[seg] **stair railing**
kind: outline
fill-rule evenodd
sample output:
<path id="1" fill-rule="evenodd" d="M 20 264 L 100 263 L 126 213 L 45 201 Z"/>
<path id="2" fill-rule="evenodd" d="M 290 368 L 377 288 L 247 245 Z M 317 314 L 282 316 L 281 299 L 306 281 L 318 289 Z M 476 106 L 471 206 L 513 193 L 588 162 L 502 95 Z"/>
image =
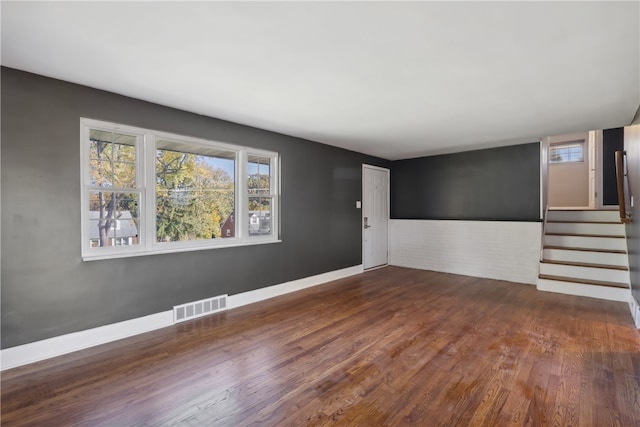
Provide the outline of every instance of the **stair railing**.
<path id="1" fill-rule="evenodd" d="M 540 250 L 540 260 L 541 262 L 544 258 L 544 244 L 546 227 L 548 215 L 549 207 L 548 203 L 545 208 L 544 217 L 543 216 L 542 232 Z"/>
<path id="2" fill-rule="evenodd" d="M 626 158 L 626 151 L 615 151 L 616 175 L 620 219 L 622 223 L 631 223 L 631 211 L 626 208 L 631 204 L 627 204 L 627 200 L 630 200 L 630 193 L 629 182 Z"/>

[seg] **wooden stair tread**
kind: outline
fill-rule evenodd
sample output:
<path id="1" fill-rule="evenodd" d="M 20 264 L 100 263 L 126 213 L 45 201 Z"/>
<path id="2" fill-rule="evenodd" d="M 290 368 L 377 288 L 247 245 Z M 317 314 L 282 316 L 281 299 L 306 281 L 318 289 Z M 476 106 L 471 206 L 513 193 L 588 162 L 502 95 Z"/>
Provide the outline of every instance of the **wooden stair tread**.
<path id="1" fill-rule="evenodd" d="M 598 281 L 600 280 L 582 279 L 569 277 L 539 274 L 538 278 L 549 280 L 569 282 L 574 283 L 592 285 L 628 289 L 629 287 L 627 284 L 616 282 Z"/>
<path id="2" fill-rule="evenodd" d="M 590 248 L 574 247 L 556 246 L 551 245 L 547 246 L 544 246 L 543 249 L 549 249 L 566 250 L 579 251 L 592 252 L 605 253 L 622 254 L 626 254 L 626 251 L 622 250 L 604 249 Z"/>
<path id="3" fill-rule="evenodd" d="M 602 264 L 590 263 L 571 261 L 566 261 L 550 260 L 544 259 L 540 261 L 541 263 L 572 266 L 608 269 L 624 271 L 628 271 L 628 268 L 626 266 L 612 265 Z"/>
<path id="4" fill-rule="evenodd" d="M 618 212 L 618 209 L 565 209 L 549 208 L 548 211 L 551 212 Z"/>
<path id="5" fill-rule="evenodd" d="M 544 235 L 551 236 L 565 236 L 586 237 L 608 238 L 620 238 L 624 239 L 626 237 L 623 235 L 607 235 L 593 234 L 571 233 L 548 233 L 548 232 Z"/>
<path id="6" fill-rule="evenodd" d="M 547 223 L 552 223 L 573 224 L 608 224 L 619 225 L 624 224 L 620 221 L 588 221 L 578 220 L 574 221 L 562 220 L 547 220 Z"/>

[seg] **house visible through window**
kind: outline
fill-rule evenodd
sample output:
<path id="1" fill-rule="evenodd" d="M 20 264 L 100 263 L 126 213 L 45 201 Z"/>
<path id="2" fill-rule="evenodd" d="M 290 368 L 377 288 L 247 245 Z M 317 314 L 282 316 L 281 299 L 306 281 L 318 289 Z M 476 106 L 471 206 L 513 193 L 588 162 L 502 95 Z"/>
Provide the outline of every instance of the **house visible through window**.
<path id="1" fill-rule="evenodd" d="M 269 235 L 271 232 L 271 217 L 274 195 L 272 190 L 271 171 L 271 157 L 250 154 L 248 161 L 248 176 L 247 181 L 249 200 L 249 235 L 253 236 L 260 235 Z"/>
<path id="2" fill-rule="evenodd" d="M 245 147 L 86 119 L 81 119 L 82 137 L 83 203 L 83 255 L 85 259 L 104 258 L 162 252 L 202 249 L 224 246 L 277 241 L 278 187 L 278 153 L 251 149 Z"/>
<path id="3" fill-rule="evenodd" d="M 114 246 L 114 239 L 122 237 L 137 237 L 138 208 L 141 194 L 138 188 L 137 145 L 137 136 L 111 130 L 99 129 L 88 129 L 88 139 L 85 143 L 88 147 L 89 174 L 85 194 L 87 198 L 90 247 L 101 247 Z M 127 220 L 128 225 L 126 232 L 120 225 L 120 220 Z"/>
<path id="4" fill-rule="evenodd" d="M 550 145 L 549 159 L 549 163 L 553 164 L 562 163 L 578 163 L 584 161 L 584 140 L 577 141 L 565 142 L 558 144 Z"/>

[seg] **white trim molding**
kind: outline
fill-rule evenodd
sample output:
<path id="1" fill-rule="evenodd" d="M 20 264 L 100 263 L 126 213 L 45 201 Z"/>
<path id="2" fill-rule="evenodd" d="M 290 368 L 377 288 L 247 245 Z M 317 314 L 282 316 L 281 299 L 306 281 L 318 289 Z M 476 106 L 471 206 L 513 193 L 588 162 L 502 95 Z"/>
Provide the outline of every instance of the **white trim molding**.
<path id="1" fill-rule="evenodd" d="M 55 337 L 9 348 L 0 350 L 0 371 L 5 370 L 55 357 L 162 328 L 174 325 L 173 309 L 146 316 Z M 364 271 L 361 264 L 350 267 L 263 288 L 229 296 L 227 300 L 228 309 L 235 308 L 340 279 L 359 274 Z"/>
<path id="2" fill-rule="evenodd" d="M 635 327 L 640 330 L 640 306 L 634 297 L 632 293 L 633 292 L 630 292 L 630 296 L 629 303 L 630 310 L 634 323 Z"/>
<path id="3" fill-rule="evenodd" d="M 0 354 L 1 371 L 28 364 L 99 345 L 169 326 L 173 324 L 173 309 L 138 318 L 63 335 L 14 347 L 3 349 Z"/>
<path id="4" fill-rule="evenodd" d="M 329 272 L 276 285 L 228 296 L 227 301 L 228 308 L 231 309 L 282 295 L 322 284 L 354 275 L 359 274 L 363 272 L 363 264 Z"/>

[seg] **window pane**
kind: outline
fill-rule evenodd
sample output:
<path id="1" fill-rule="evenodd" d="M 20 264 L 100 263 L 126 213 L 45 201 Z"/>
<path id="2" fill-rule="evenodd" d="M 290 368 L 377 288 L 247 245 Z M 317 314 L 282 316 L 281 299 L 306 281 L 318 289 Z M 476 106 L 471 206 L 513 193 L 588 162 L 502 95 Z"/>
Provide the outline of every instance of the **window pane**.
<path id="1" fill-rule="evenodd" d="M 128 245 L 136 245 L 140 242 L 138 237 L 139 221 L 139 194 L 110 191 L 91 191 L 89 197 L 89 238 L 91 247 L 113 246 L 119 241 L 126 240 Z"/>
<path id="2" fill-rule="evenodd" d="M 201 249 L 228 245 L 261 243 L 251 236 L 273 237 L 277 230 L 279 190 L 277 153 L 123 125 L 81 118 L 83 141 L 81 152 L 83 156 L 82 200 L 83 205 L 82 252 L 83 259 L 125 256 L 165 251 L 170 248 Z M 239 228 L 235 221 L 238 205 L 242 209 Z M 144 143 L 143 135 L 149 135 L 149 144 Z M 183 242 L 179 245 L 167 244 L 161 242 Z M 245 200 L 237 199 L 238 190 Z M 236 163 L 241 158 L 244 164 Z"/>
<path id="3" fill-rule="evenodd" d="M 263 157 L 252 155 L 248 155 L 248 168 L 247 166 L 248 177 L 247 186 L 249 195 L 267 195 L 271 194 L 271 188 L 270 190 L 271 182 L 270 176 L 271 166 L 271 158 L 267 157 Z"/>
<path id="4" fill-rule="evenodd" d="M 584 161 L 584 141 L 575 141 L 568 143 L 555 145 L 550 147 L 549 156 L 549 163 L 559 163 L 582 162 Z"/>
<path id="5" fill-rule="evenodd" d="M 568 148 L 568 157 L 569 161 L 575 162 L 579 162 L 583 161 L 582 154 L 582 148 L 580 147 L 572 147 Z"/>
<path id="6" fill-rule="evenodd" d="M 136 138 L 133 136 L 110 132 L 95 130 L 90 130 L 90 176 L 92 185 L 109 188 L 135 188 L 136 184 L 135 153 L 135 144 Z"/>
<path id="7" fill-rule="evenodd" d="M 272 205 L 272 197 L 253 197 L 249 196 L 249 236 L 270 235 L 272 227 L 271 221 Z"/>
<path id="8" fill-rule="evenodd" d="M 183 241 L 235 237 L 235 226 L 233 222 L 233 212 L 235 204 L 235 152 L 209 147 L 190 146 L 186 143 L 178 143 L 171 141 L 158 141 L 156 156 L 156 238 L 158 242 Z"/>

